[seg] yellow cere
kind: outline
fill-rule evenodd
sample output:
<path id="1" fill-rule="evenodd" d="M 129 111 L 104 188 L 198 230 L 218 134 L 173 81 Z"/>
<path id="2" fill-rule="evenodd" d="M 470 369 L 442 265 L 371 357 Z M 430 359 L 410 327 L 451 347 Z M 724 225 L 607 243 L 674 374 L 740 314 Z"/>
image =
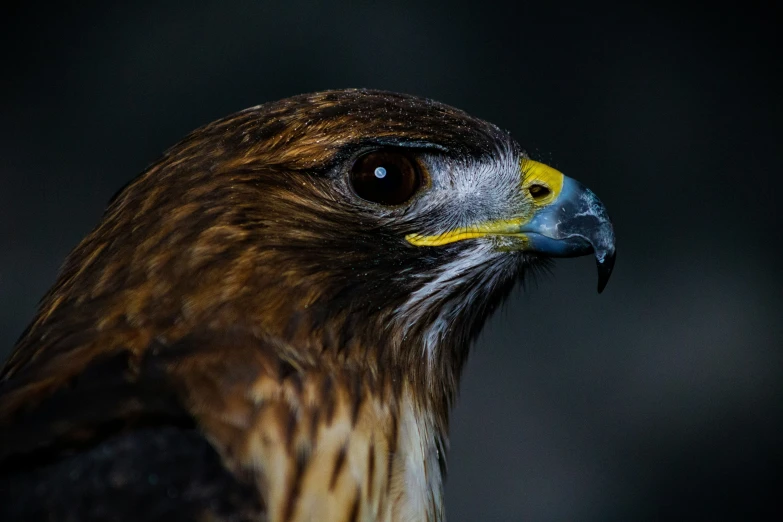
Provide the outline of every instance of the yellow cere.
<path id="1" fill-rule="evenodd" d="M 539 207 L 544 206 L 549 204 L 559 196 L 563 186 L 564 175 L 559 171 L 542 163 L 529 159 L 523 158 L 520 163 L 520 167 L 522 172 L 522 186 L 523 190 L 527 190 L 534 185 L 540 185 L 549 189 L 549 193 L 545 196 L 540 198 L 534 199 L 534 206 Z"/>
<path id="2" fill-rule="evenodd" d="M 460 228 L 433 235 L 408 234 L 405 239 L 414 246 L 440 246 L 463 240 L 478 238 L 488 236 L 519 236 L 519 229 L 528 220 L 523 218 L 505 220 L 498 220 Z M 548 191 L 545 196 L 531 199 L 534 208 L 540 208 L 549 204 L 559 196 L 563 185 L 563 174 L 553 168 L 530 159 L 522 159 L 520 163 L 521 177 L 520 190 L 527 191 L 534 185 L 544 186 Z"/>

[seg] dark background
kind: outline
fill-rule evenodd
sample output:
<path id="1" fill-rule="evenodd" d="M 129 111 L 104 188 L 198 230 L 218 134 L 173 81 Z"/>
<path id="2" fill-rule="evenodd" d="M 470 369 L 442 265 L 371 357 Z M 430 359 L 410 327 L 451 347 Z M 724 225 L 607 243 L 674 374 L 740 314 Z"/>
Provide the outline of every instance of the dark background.
<path id="1" fill-rule="evenodd" d="M 449 103 L 508 129 L 533 155 L 591 186 L 609 208 L 617 227 L 619 253 L 615 274 L 603 296 L 597 296 L 591 259 L 561 261 L 553 274 L 518 295 L 489 323 L 469 363 L 453 422 L 447 500 L 449 520 L 755 520 L 769 508 L 780 517 L 783 488 L 783 390 L 781 230 L 781 61 L 779 23 L 772 11 L 745 3 L 735 12 L 713 5 L 703 12 L 664 7 L 568 7 L 561 3 L 475 4 L 396 2 L 362 5 L 184 1 L 177 3 L 16 8 L 3 15 L 0 111 L 0 360 L 8 353 L 69 250 L 96 224 L 111 194 L 195 127 L 246 107 L 300 93 L 342 87 L 371 87 L 418 94 Z"/>

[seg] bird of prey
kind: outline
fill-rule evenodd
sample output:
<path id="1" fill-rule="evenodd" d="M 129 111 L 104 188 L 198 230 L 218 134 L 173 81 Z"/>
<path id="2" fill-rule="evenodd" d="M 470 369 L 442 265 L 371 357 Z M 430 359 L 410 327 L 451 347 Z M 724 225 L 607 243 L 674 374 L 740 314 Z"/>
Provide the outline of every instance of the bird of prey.
<path id="1" fill-rule="evenodd" d="M 339 90 L 299 96 L 245 110 L 196 130 L 121 190 L 110 202 L 98 226 L 72 251 L 2 372 L 0 388 L 0 520 L 409 521 L 444 521 L 443 487 L 449 416 L 469 347 L 487 317 L 522 278 L 554 257 L 595 254 L 602 291 L 615 259 L 614 231 L 604 206 L 588 188 L 528 156 L 506 131 L 451 107 L 419 97 L 371 90 Z"/>

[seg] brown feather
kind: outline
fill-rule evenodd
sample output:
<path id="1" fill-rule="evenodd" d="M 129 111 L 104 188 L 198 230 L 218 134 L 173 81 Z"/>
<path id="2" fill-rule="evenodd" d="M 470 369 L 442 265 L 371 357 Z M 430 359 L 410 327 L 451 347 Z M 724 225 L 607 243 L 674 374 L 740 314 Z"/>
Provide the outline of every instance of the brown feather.
<path id="1" fill-rule="evenodd" d="M 221 456 L 227 469 L 256 483 L 270 520 L 400 520 L 417 508 L 409 497 L 408 455 L 416 454 L 433 488 L 441 488 L 440 470 L 429 467 L 433 452 L 443 452 L 451 404 L 469 343 L 496 302 L 509 291 L 513 278 L 469 313 L 471 321 L 456 321 L 434 363 L 421 356 L 421 335 L 431 314 L 403 328 L 392 321 L 395 312 L 421 281 L 391 279 L 402 267 L 425 273 L 441 261 L 401 240 L 412 228 L 391 211 L 379 222 L 375 210 L 354 205 L 337 189 L 341 165 L 366 146 L 419 146 L 453 158 L 488 156 L 502 147 L 517 148 L 505 133 L 456 109 L 427 100 L 384 92 L 353 90 L 301 96 L 244 111 L 196 130 L 113 198 L 99 225 L 75 248 L 3 370 L 0 388 L 1 466 L 35 457 L 49 460 L 141 425 L 182 422 L 197 425 Z M 419 519 L 437 520 L 443 515 L 437 490 Z"/>

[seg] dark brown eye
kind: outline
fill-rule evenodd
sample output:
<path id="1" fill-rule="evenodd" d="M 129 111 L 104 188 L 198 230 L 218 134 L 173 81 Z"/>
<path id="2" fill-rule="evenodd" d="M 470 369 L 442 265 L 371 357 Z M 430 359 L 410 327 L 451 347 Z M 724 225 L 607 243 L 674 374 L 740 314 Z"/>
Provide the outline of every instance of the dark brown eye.
<path id="1" fill-rule="evenodd" d="M 422 184 L 421 174 L 414 160 L 399 151 L 393 150 L 381 150 L 368 153 L 358 158 L 352 168 L 350 175 L 351 185 L 358 196 L 366 200 L 385 205 L 398 205 L 406 202 L 415 194 Z"/>

